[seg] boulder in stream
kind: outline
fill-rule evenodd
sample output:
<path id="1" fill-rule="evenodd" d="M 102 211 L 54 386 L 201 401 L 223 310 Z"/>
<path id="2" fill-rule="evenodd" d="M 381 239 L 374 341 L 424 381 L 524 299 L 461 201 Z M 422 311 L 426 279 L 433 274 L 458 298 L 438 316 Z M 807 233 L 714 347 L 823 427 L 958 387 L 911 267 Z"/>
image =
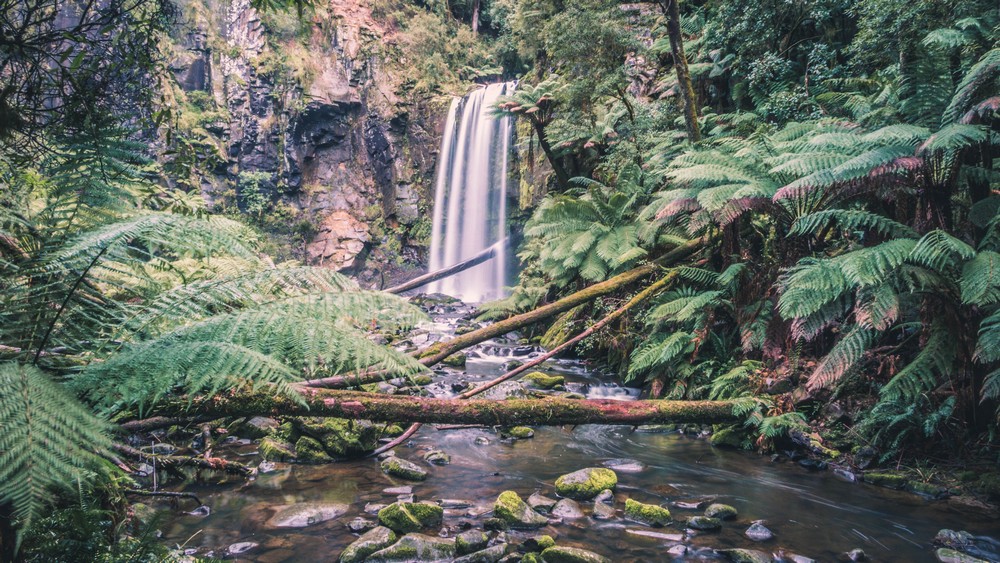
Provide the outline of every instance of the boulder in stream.
<path id="1" fill-rule="evenodd" d="M 516 529 L 531 529 L 543 527 L 548 524 L 548 519 L 534 510 L 520 498 L 515 491 L 505 491 L 499 495 L 494 507 L 494 516 L 502 520 L 510 527 Z"/>
<path id="2" fill-rule="evenodd" d="M 502 559 L 506 554 L 508 545 L 504 543 L 500 543 L 482 550 L 454 559 L 452 563 L 496 563 Z"/>
<path id="3" fill-rule="evenodd" d="M 265 525 L 272 528 L 303 528 L 307 526 L 336 518 L 348 512 L 350 506 L 341 503 L 307 502 L 277 507 L 274 515 L 267 521 Z"/>
<path id="4" fill-rule="evenodd" d="M 771 563 L 772 559 L 769 554 L 757 550 L 745 549 L 725 549 L 716 551 L 725 557 L 730 561 L 736 563 Z"/>
<path id="5" fill-rule="evenodd" d="M 384 526 L 401 533 L 413 532 L 429 528 L 433 528 L 441 525 L 443 518 L 443 509 L 434 503 L 424 502 L 416 503 L 396 502 L 381 509 L 378 513 L 379 520 Z"/>
<path id="6" fill-rule="evenodd" d="M 555 482 L 556 493 L 561 496 L 579 500 L 588 500 L 594 498 L 602 491 L 606 489 L 613 490 L 617 485 L 617 476 L 615 472 L 606 468 L 585 468 L 559 477 Z"/>
<path id="7" fill-rule="evenodd" d="M 760 542 L 771 540 L 774 536 L 773 532 L 769 529 L 760 521 L 754 521 L 744 533 L 745 536 L 754 541 Z"/>
<path id="8" fill-rule="evenodd" d="M 947 548 L 940 548 L 935 551 L 935 556 L 938 561 L 942 563 L 987 563 L 986 560 L 980 559 L 953 549 Z"/>
<path id="9" fill-rule="evenodd" d="M 538 389 L 550 390 L 557 386 L 565 384 L 565 378 L 560 375 L 549 375 L 539 371 L 535 371 L 523 376 L 523 380 L 531 387 Z"/>
<path id="10" fill-rule="evenodd" d="M 380 563 L 422 561 L 450 561 L 454 559 L 455 553 L 454 540 L 428 536 L 416 533 L 411 533 L 404 536 L 394 544 L 369 556 L 365 561 L 371 563 Z"/>
<path id="11" fill-rule="evenodd" d="M 445 465 L 450 464 L 451 460 L 450 455 L 440 450 L 431 450 L 424 454 L 423 459 L 430 464 L 439 465 Z"/>
<path id="12" fill-rule="evenodd" d="M 524 426 L 517 426 L 511 428 L 504 433 L 516 439 L 528 439 L 534 437 L 534 430 L 528 427 Z"/>
<path id="13" fill-rule="evenodd" d="M 533 509 L 537 511 L 546 513 L 551 512 L 557 501 L 541 494 L 537 492 L 533 492 L 527 499 L 527 504 Z"/>
<path id="14" fill-rule="evenodd" d="M 616 515 L 616 511 L 614 507 L 603 502 L 595 502 L 591 516 L 597 520 L 609 520 L 614 519 Z"/>
<path id="15" fill-rule="evenodd" d="M 339 559 L 340 563 L 357 563 L 363 561 L 369 556 L 394 544 L 398 539 L 396 534 L 388 528 L 382 526 L 378 526 L 368 531 L 347 547 L 342 553 Z"/>
<path id="16" fill-rule="evenodd" d="M 628 498 L 625 503 L 625 517 L 631 520 L 649 525 L 658 527 L 666 525 L 672 521 L 672 516 L 668 509 L 655 505 L 642 503 Z"/>
<path id="17" fill-rule="evenodd" d="M 406 460 L 393 456 L 383 460 L 380 464 L 381 470 L 385 473 L 389 475 L 409 480 L 422 481 L 427 478 L 428 472 L 419 466 Z"/>
<path id="18" fill-rule="evenodd" d="M 584 514 L 578 503 L 571 499 L 560 499 L 552 509 L 551 514 L 552 516 L 564 519 L 576 519 L 583 518 Z"/>
<path id="19" fill-rule="evenodd" d="M 471 530 L 455 536 L 455 546 L 457 554 L 464 555 L 476 552 L 486 548 L 489 542 L 489 536 L 481 531 L 475 530 Z"/>
<path id="20" fill-rule="evenodd" d="M 703 516 L 695 516 L 688 519 L 687 523 L 687 527 L 695 530 L 708 531 L 721 529 L 722 523 L 720 519 Z"/>
<path id="21" fill-rule="evenodd" d="M 704 515 L 708 517 L 721 519 L 722 520 L 727 520 L 736 518 L 738 514 L 737 509 L 729 505 L 720 503 L 713 503 L 706 508 Z"/>
<path id="22" fill-rule="evenodd" d="M 557 546 L 553 546 L 544 550 L 541 555 L 542 558 L 545 563 L 611 563 L 610 559 L 593 552 L 578 548 Z"/>

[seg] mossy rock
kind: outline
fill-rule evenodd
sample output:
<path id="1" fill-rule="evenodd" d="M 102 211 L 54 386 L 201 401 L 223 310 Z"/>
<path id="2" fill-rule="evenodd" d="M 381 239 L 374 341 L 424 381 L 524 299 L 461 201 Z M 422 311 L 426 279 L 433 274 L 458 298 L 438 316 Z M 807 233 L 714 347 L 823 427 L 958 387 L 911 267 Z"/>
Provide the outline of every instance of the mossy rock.
<path id="1" fill-rule="evenodd" d="M 448 366 L 457 368 L 461 368 L 465 367 L 467 359 L 464 354 L 457 353 L 449 356 L 440 361 L 442 363 Z"/>
<path id="2" fill-rule="evenodd" d="M 726 447 L 742 449 L 745 441 L 745 433 L 741 429 L 734 427 L 725 427 L 720 429 L 715 430 L 709 439 L 710 444 L 716 447 Z"/>
<path id="3" fill-rule="evenodd" d="M 369 556 L 376 552 L 386 548 L 395 543 L 398 538 L 395 532 L 388 528 L 382 526 L 378 526 L 366 532 L 344 550 L 339 559 L 340 563 L 358 563 L 363 561 Z"/>
<path id="4" fill-rule="evenodd" d="M 695 516 L 689 518 L 686 524 L 688 528 L 704 531 L 719 530 L 722 526 L 722 521 L 717 518 L 713 518 L 704 516 Z"/>
<path id="5" fill-rule="evenodd" d="M 433 381 L 432 376 L 424 374 L 423 375 L 419 375 L 413 378 L 413 382 L 415 385 L 422 386 L 430 385 Z"/>
<path id="6" fill-rule="evenodd" d="M 976 483 L 975 488 L 980 492 L 992 499 L 1000 499 L 1000 473 L 986 473 L 980 477 Z"/>
<path id="7" fill-rule="evenodd" d="M 433 450 L 423 454 L 423 459 L 428 463 L 436 465 L 449 465 L 451 460 L 450 455 L 443 451 L 437 450 Z"/>
<path id="8" fill-rule="evenodd" d="M 409 480 L 422 481 L 426 479 L 428 475 L 427 471 L 413 463 L 395 456 L 391 456 L 381 461 L 380 466 L 382 471 L 389 475 Z"/>
<path id="9" fill-rule="evenodd" d="M 657 527 L 665 526 L 672 521 L 672 516 L 668 509 L 660 506 L 642 503 L 631 499 L 626 499 L 624 513 L 627 518 L 634 521 Z"/>
<path id="10" fill-rule="evenodd" d="M 443 509 L 438 505 L 427 502 L 413 503 L 397 502 L 381 509 L 378 513 L 379 520 L 382 525 L 401 533 L 414 532 L 440 526 L 443 519 Z"/>
<path id="11" fill-rule="evenodd" d="M 554 546 L 544 550 L 541 555 L 542 559 L 545 563 L 611 563 L 611 559 L 590 551 L 578 548 Z"/>
<path id="12" fill-rule="evenodd" d="M 564 385 L 565 381 L 564 376 L 558 375 L 549 375 L 538 371 L 527 374 L 522 378 L 528 385 L 537 389 L 551 390 L 557 386 Z"/>
<path id="13" fill-rule="evenodd" d="M 251 439 L 260 439 L 273 433 L 278 428 L 279 424 L 275 419 L 266 417 L 256 416 L 251 418 L 237 428 L 235 432 L 237 435 L 244 436 Z"/>
<path id="14" fill-rule="evenodd" d="M 527 553 L 521 558 L 520 563 L 544 563 L 539 553 Z"/>
<path id="15" fill-rule="evenodd" d="M 947 548 L 940 548 L 935 551 L 935 556 L 938 561 L 942 563 L 987 563 L 986 560 L 980 559 L 953 549 Z"/>
<path id="16" fill-rule="evenodd" d="M 384 426 L 375 424 L 365 421 L 353 421 L 344 419 L 310 417 L 295 419 L 295 426 L 298 433 L 312 437 L 319 441 L 330 456 L 347 458 L 363 456 L 377 448 L 379 438 L 382 437 Z"/>
<path id="17" fill-rule="evenodd" d="M 555 482 L 555 488 L 558 495 L 579 500 L 588 500 L 594 498 L 602 491 L 606 489 L 614 489 L 617 485 L 618 479 L 616 473 L 610 469 L 604 468 L 585 468 L 559 477 Z"/>
<path id="18" fill-rule="evenodd" d="M 452 561 L 455 557 L 455 546 L 453 540 L 429 536 L 416 533 L 411 533 L 404 536 L 393 545 L 372 554 L 366 561 L 372 563 L 383 563 L 409 561 Z"/>
<path id="19" fill-rule="evenodd" d="M 708 517 L 721 519 L 722 520 L 728 520 L 736 518 L 738 514 L 738 512 L 736 508 L 727 504 L 713 503 L 706 508 L 704 515 Z"/>
<path id="20" fill-rule="evenodd" d="M 586 396 L 582 394 L 573 392 L 562 394 L 562 398 L 566 399 L 581 400 L 585 400 Z"/>
<path id="21" fill-rule="evenodd" d="M 258 450 L 261 456 L 268 461 L 291 461 L 295 460 L 295 455 L 292 445 L 272 437 L 267 437 L 262 439 L 259 445 Z"/>
<path id="22" fill-rule="evenodd" d="M 401 426 L 397 424 L 388 424 L 390 425 L 385 425 L 383 430 L 384 434 L 391 437 L 395 437 L 400 435 L 404 433 L 405 429 Z"/>
<path id="23" fill-rule="evenodd" d="M 483 532 L 472 530 L 460 534 L 455 537 L 455 545 L 457 554 L 462 555 L 473 553 L 486 548 L 489 542 L 489 536 Z"/>
<path id="24" fill-rule="evenodd" d="M 295 444 L 295 456 L 297 460 L 302 463 L 327 463 L 333 460 L 325 451 L 320 443 L 316 440 L 308 436 L 301 436 Z"/>
<path id="25" fill-rule="evenodd" d="M 519 548 L 521 551 L 528 552 L 534 552 L 539 553 L 550 547 L 555 546 L 555 541 L 550 535 L 541 535 L 529 538 L 522 543 Z"/>
<path id="26" fill-rule="evenodd" d="M 903 489 L 907 483 L 906 477 L 902 475 L 890 473 L 867 472 L 863 476 L 865 482 L 875 485 L 893 489 Z"/>
<path id="27" fill-rule="evenodd" d="M 543 527 L 548 524 L 548 519 L 535 511 L 523 501 L 515 491 L 504 491 L 498 497 L 494 507 L 494 516 L 504 522 L 510 527 L 516 529 L 531 529 Z"/>
<path id="28" fill-rule="evenodd" d="M 508 548 L 508 544 L 502 543 L 497 544 L 484 549 L 461 557 L 453 560 L 453 563 L 496 563 L 502 559 L 506 554 Z"/>
<path id="29" fill-rule="evenodd" d="M 505 433 L 514 438 L 519 439 L 528 439 L 534 437 L 534 430 L 528 427 L 524 426 L 517 426 L 507 430 Z"/>
<path id="30" fill-rule="evenodd" d="M 726 557 L 730 561 L 736 563 L 770 563 L 772 560 L 771 556 L 761 551 L 748 549 L 723 549 L 716 552 Z"/>

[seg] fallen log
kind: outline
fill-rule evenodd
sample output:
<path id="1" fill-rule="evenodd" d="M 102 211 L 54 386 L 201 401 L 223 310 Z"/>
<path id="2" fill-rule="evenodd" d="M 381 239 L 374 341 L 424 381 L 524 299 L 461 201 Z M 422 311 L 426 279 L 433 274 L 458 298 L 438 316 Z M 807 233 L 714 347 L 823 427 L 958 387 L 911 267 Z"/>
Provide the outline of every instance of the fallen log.
<path id="1" fill-rule="evenodd" d="M 461 272 L 471 268 L 489 260 L 495 256 L 501 247 L 507 244 L 509 239 L 505 238 L 485 249 L 478 254 L 469 259 L 439 270 L 425 274 L 397 286 L 384 290 L 386 293 L 398 294 L 421 287 L 433 282 Z"/>
<path id="2" fill-rule="evenodd" d="M 327 417 L 369 420 L 380 422 L 408 422 L 497 425 L 555 425 L 602 424 L 635 425 L 653 423 L 728 423 L 737 421 L 733 401 L 678 401 L 656 400 L 623 401 L 609 400 L 583 400 L 562 398 L 486 400 L 440 399 L 321 389 L 305 389 L 299 397 L 280 396 L 264 391 L 245 394 L 222 394 L 188 400 L 182 399 L 162 404 L 154 414 L 158 416 L 173 416 L 184 413 L 196 413 L 214 417 L 259 416 L 294 416 Z"/>

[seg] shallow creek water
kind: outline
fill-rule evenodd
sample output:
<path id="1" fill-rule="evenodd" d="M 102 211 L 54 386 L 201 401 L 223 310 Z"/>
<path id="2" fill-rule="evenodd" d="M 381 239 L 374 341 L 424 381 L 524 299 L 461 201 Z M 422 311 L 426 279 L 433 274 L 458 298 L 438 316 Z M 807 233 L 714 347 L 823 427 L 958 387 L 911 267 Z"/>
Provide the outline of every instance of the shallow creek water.
<path id="1" fill-rule="evenodd" d="M 457 533 L 465 522 L 480 530 L 499 492 L 515 489 L 524 498 L 536 491 L 554 498 L 553 481 L 562 474 L 621 458 L 640 461 L 641 471 L 617 471 L 619 479 L 615 505 L 620 514 L 625 498 L 668 506 L 676 519 L 702 513 L 688 506 L 711 498 L 738 508 L 739 519 L 726 522 L 722 530 L 691 536 L 680 523 L 664 528 L 650 528 L 620 519 L 599 522 L 588 518 L 554 524 L 537 532 L 508 532 L 515 540 L 547 532 L 559 543 L 599 552 L 615 561 L 671 561 L 667 549 L 682 542 L 689 548 L 677 561 L 717 560 L 712 548 L 747 547 L 772 552 L 782 549 L 823 561 L 841 560 L 845 551 L 861 547 L 872 561 L 935 561 L 929 542 L 940 528 L 966 529 L 974 534 L 997 535 L 1000 523 L 954 511 L 948 503 L 847 481 L 831 472 L 811 473 L 788 461 L 782 463 L 749 453 L 713 448 L 703 439 L 672 433 L 635 432 L 631 427 L 587 425 L 575 427 L 537 428 L 533 439 L 506 442 L 490 429 L 471 428 L 444 431 L 427 425 L 397 454 L 429 469 L 427 481 L 414 483 L 386 476 L 372 459 L 321 465 L 284 465 L 244 486 L 188 485 L 212 511 L 203 517 L 173 512 L 162 527 L 165 542 L 222 555 L 230 544 L 250 541 L 260 545 L 232 559 L 261 562 L 335 561 L 342 550 L 356 538 L 345 525 L 358 516 L 376 519 L 365 511 L 366 504 L 389 504 L 397 499 L 383 489 L 411 484 L 416 500 L 458 499 L 471 503 L 471 508 L 445 510 L 444 533 Z M 300 529 L 267 527 L 274 506 L 306 502 L 333 502 L 351 505 L 345 515 Z M 564 361 L 547 364 L 546 371 L 566 375 L 568 388 L 593 397 L 633 399 L 638 391 L 607 384 L 579 363 Z M 450 379 L 487 380 L 503 372 L 503 359 L 488 355 L 498 350 L 481 346 L 481 359 L 469 359 L 465 373 L 442 373 L 432 388 L 446 396 Z M 742 535 L 751 521 L 763 519 L 777 537 L 757 545 Z M 429 449 L 440 449 L 451 455 L 450 465 L 430 466 L 422 461 L 422 454 Z M 638 535 L 635 531 L 661 533 L 657 538 Z M 588 514 L 590 503 L 580 503 Z"/>

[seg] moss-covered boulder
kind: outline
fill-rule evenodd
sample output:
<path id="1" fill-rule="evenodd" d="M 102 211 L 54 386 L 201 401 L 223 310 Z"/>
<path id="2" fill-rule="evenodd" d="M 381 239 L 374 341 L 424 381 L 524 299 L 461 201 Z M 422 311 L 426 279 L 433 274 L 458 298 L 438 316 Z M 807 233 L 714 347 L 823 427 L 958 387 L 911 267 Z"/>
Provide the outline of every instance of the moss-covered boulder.
<path id="1" fill-rule="evenodd" d="M 396 534 L 388 528 L 380 526 L 372 529 L 365 533 L 354 542 L 347 547 L 341 555 L 339 559 L 340 563 L 356 563 L 364 561 L 369 555 L 386 548 L 395 543 L 398 539 Z"/>
<path id="2" fill-rule="evenodd" d="M 394 544 L 369 556 L 365 561 L 369 563 L 380 563 L 422 561 L 452 561 L 455 556 L 455 549 L 454 540 L 428 536 L 416 533 L 411 533 L 404 536 Z"/>
<path id="3" fill-rule="evenodd" d="M 438 505 L 427 502 L 414 503 L 396 502 L 381 509 L 378 513 L 379 522 L 384 526 L 401 533 L 414 532 L 440 526 L 443 519 L 443 509 Z"/>
<path id="4" fill-rule="evenodd" d="M 615 472 L 606 468 L 586 468 L 559 477 L 555 483 L 556 492 L 561 496 L 581 500 L 588 500 L 594 498 L 603 490 L 615 488 L 618 480 Z"/>
<path id="5" fill-rule="evenodd" d="M 746 439 L 745 431 L 738 427 L 723 427 L 715 429 L 709 439 L 710 444 L 716 447 L 726 447 L 739 449 L 743 448 L 744 443 Z"/>
<path id="6" fill-rule="evenodd" d="M 867 472 L 863 475 L 864 482 L 893 489 L 903 489 L 907 484 L 907 480 L 905 476 L 891 473 Z"/>
<path id="7" fill-rule="evenodd" d="M 940 548 L 935 551 L 935 556 L 938 561 L 942 563 L 986 563 L 986 560 L 980 559 L 953 549 L 947 548 Z"/>
<path id="8" fill-rule="evenodd" d="M 268 461 L 295 461 L 295 455 L 292 445 L 288 443 L 272 437 L 267 437 L 262 439 L 259 445 L 258 450 L 261 456 Z"/>
<path id="9" fill-rule="evenodd" d="M 473 530 L 461 533 L 455 537 L 455 543 L 456 553 L 460 555 L 464 555 L 476 552 L 486 548 L 489 542 L 489 536 L 481 531 Z"/>
<path id="10" fill-rule="evenodd" d="M 537 553 L 527 553 L 521 558 L 520 563 L 544 563 L 542 560 L 541 555 Z"/>
<path id="11" fill-rule="evenodd" d="M 448 366 L 457 368 L 461 368 L 465 367 L 467 359 L 465 355 L 460 353 L 456 353 L 449 356 L 440 361 L 442 363 Z"/>
<path id="12" fill-rule="evenodd" d="M 423 374 L 417 376 L 413 378 L 413 382 L 415 385 L 422 386 L 430 385 L 433 381 L 433 378 L 429 375 Z"/>
<path id="13" fill-rule="evenodd" d="M 527 539 L 519 546 L 519 550 L 523 552 L 534 552 L 539 553 L 550 547 L 555 546 L 555 541 L 550 535 L 539 535 Z"/>
<path id="14" fill-rule="evenodd" d="M 535 371 L 523 376 L 522 380 L 531 387 L 538 389 L 550 390 L 565 383 L 565 378 L 560 375 L 549 375 L 539 371 Z"/>
<path id="15" fill-rule="evenodd" d="M 305 463 L 327 463 L 333 460 L 326 452 L 321 444 L 316 440 L 308 436 L 301 436 L 295 444 L 295 456 L 298 462 Z"/>
<path id="16" fill-rule="evenodd" d="M 723 520 L 728 520 L 736 518 L 738 514 L 738 510 L 730 505 L 719 503 L 713 503 L 706 508 L 704 515 L 711 518 L 717 518 Z"/>
<path id="17" fill-rule="evenodd" d="M 379 438 L 384 434 L 384 425 L 379 425 L 364 421 L 356 421 L 332 418 L 307 417 L 293 419 L 296 433 L 313 438 L 319 442 L 328 455 L 341 458 L 359 457 L 367 454 L 377 447 Z"/>
<path id="18" fill-rule="evenodd" d="M 689 518 L 686 523 L 687 527 L 696 530 L 708 531 L 721 529 L 722 523 L 720 519 L 703 516 L 695 516 Z"/>
<path id="19" fill-rule="evenodd" d="M 450 455 L 443 451 L 439 450 L 432 450 L 427 452 L 423 455 L 423 459 L 428 463 L 436 465 L 446 465 L 450 463 L 451 459 Z"/>
<path id="20" fill-rule="evenodd" d="M 627 518 L 634 521 L 657 527 L 664 526 L 672 521 L 672 516 L 668 509 L 660 506 L 642 503 L 631 499 L 626 499 L 624 513 Z"/>
<path id="21" fill-rule="evenodd" d="M 523 501 L 515 491 L 505 491 L 499 495 L 494 507 L 494 516 L 507 524 L 510 528 L 519 529 L 533 529 L 542 527 L 548 524 L 547 518 L 535 511 Z"/>
<path id="22" fill-rule="evenodd" d="M 590 551 L 582 549 L 569 547 L 554 546 L 544 550 L 541 555 L 542 559 L 545 563 L 611 563 L 611 559 Z"/>
<path id="23" fill-rule="evenodd" d="M 504 433 L 516 439 L 528 439 L 534 437 L 534 430 L 528 427 L 524 426 L 517 426 L 509 429 Z"/>
<path id="24" fill-rule="evenodd" d="M 726 549 L 716 551 L 730 561 L 736 563 L 770 563 L 773 559 L 767 554 L 760 551 L 748 549 Z"/>
<path id="25" fill-rule="evenodd" d="M 390 456 L 380 462 L 380 467 L 383 472 L 389 475 L 409 480 L 422 481 L 427 478 L 428 472 L 419 466 L 413 463 L 395 456 Z"/>
<path id="26" fill-rule="evenodd" d="M 505 556 L 509 545 L 504 543 L 500 543 L 484 549 L 461 557 L 453 560 L 453 563 L 497 563 Z"/>

